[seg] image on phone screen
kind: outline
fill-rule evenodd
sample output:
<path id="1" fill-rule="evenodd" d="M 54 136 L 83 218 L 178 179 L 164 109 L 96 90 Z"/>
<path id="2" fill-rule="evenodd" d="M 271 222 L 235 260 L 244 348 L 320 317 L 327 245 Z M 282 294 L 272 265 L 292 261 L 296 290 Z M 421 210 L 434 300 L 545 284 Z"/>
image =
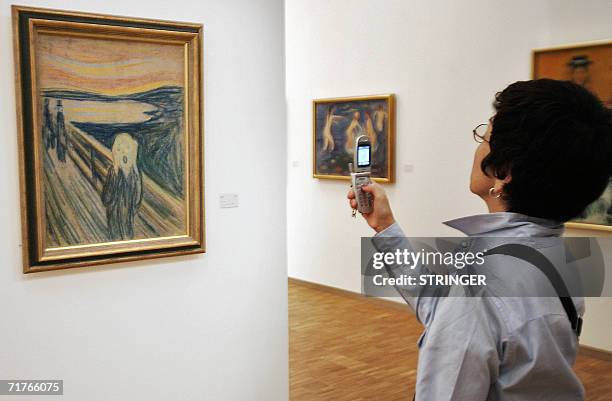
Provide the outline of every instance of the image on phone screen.
<path id="1" fill-rule="evenodd" d="M 358 146 L 357 153 L 357 166 L 360 167 L 366 167 L 370 165 L 370 147 L 371 146 L 368 145 L 364 146 Z"/>

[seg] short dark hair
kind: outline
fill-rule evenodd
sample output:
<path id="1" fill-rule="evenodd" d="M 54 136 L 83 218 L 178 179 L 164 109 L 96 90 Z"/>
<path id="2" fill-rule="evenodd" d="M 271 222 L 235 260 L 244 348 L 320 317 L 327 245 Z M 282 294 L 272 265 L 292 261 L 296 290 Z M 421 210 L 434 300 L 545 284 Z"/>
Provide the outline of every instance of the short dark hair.
<path id="1" fill-rule="evenodd" d="M 515 82 L 496 95 L 494 105 L 496 110 L 490 140 L 490 153 L 482 161 L 481 168 L 486 175 L 504 179 L 509 173 L 512 179 L 504 187 L 503 196 L 509 211 L 564 222 L 576 217 L 592 202 L 600 196 L 608 184 L 612 170 L 612 110 L 606 108 L 596 96 L 584 88 L 571 82 L 546 79 Z"/>

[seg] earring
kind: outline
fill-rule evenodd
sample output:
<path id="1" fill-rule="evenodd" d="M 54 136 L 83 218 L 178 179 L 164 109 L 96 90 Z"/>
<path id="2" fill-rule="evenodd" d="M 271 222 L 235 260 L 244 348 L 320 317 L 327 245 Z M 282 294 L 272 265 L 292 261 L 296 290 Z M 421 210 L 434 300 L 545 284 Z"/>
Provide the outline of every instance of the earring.
<path id="1" fill-rule="evenodd" d="M 499 192 L 495 195 L 495 188 L 493 187 L 492 186 L 489 190 L 489 196 L 493 197 L 494 198 L 500 198 L 502 194 L 501 191 Z"/>

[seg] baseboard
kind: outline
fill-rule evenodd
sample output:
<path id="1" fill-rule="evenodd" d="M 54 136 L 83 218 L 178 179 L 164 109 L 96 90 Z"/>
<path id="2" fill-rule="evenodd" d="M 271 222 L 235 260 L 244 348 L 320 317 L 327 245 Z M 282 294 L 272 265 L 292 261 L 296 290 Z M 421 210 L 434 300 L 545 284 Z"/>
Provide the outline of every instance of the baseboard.
<path id="1" fill-rule="evenodd" d="M 609 362 L 612 362 L 612 352 L 594 347 L 580 344 L 578 354 L 583 356 L 587 356 Z"/>
<path id="2" fill-rule="evenodd" d="M 365 300 L 365 301 L 379 305 L 379 306 L 409 312 L 411 311 L 410 307 L 405 303 L 401 303 L 386 299 L 366 296 L 360 293 L 335 287 L 313 282 L 301 279 L 289 277 L 288 279 L 291 283 L 329 293 L 346 297 Z"/>

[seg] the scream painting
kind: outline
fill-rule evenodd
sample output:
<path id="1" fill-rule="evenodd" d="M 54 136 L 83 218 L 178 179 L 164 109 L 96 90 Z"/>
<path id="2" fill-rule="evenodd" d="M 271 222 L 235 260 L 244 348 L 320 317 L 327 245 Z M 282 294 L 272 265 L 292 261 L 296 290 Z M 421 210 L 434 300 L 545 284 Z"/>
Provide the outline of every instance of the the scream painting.
<path id="1" fill-rule="evenodd" d="M 46 245 L 60 246 L 175 235 L 184 233 L 184 164 L 183 101 L 184 81 L 183 50 L 181 46 L 141 43 L 39 34 L 36 54 L 41 112 L 41 128 L 46 230 Z"/>
<path id="2" fill-rule="evenodd" d="M 22 121 L 22 183 L 25 193 L 25 240 L 31 244 L 24 250 L 26 269 L 33 266 L 42 270 L 67 267 L 151 256 L 157 250 L 170 255 L 173 247 L 181 248 L 176 253 L 203 252 L 201 161 L 200 70 L 201 25 L 74 13 L 63 14 L 49 10 L 15 7 L 14 12 L 18 52 L 19 84 L 23 97 L 22 109 L 17 111 Z"/>

